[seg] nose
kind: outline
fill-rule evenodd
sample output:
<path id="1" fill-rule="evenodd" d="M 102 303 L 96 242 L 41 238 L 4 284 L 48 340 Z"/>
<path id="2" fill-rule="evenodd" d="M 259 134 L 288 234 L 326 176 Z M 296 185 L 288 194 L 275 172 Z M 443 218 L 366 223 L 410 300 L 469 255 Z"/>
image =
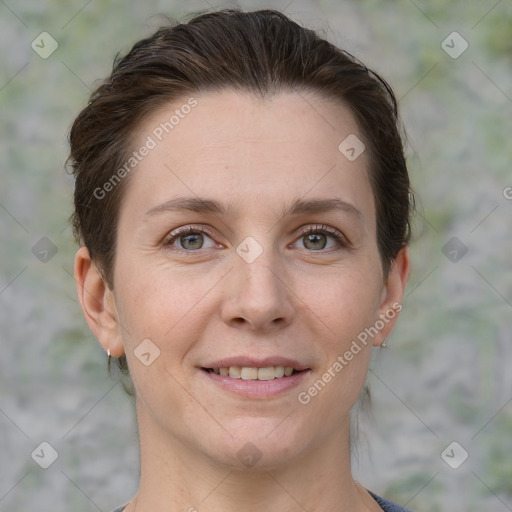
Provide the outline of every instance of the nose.
<path id="1" fill-rule="evenodd" d="M 292 323 L 295 312 L 293 304 L 294 294 L 283 263 L 279 261 L 268 251 L 264 251 L 256 260 L 249 263 L 236 256 L 234 267 L 228 277 L 229 281 L 226 283 L 227 295 L 223 303 L 221 314 L 223 321 L 231 327 L 250 329 L 251 331 L 268 332 L 284 328 Z"/>

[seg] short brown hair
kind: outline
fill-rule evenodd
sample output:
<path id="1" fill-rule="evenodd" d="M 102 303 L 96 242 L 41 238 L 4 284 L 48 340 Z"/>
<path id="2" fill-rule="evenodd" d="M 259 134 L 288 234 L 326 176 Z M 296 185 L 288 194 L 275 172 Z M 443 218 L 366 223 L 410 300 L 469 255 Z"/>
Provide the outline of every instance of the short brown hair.
<path id="1" fill-rule="evenodd" d="M 160 28 L 151 36 L 136 43 L 128 54 L 120 59 L 116 58 L 111 75 L 92 93 L 89 103 L 76 118 L 70 132 L 70 160 L 76 181 L 74 199 L 75 210 L 72 218 L 75 238 L 88 249 L 109 287 L 114 289 L 113 274 L 118 216 L 123 193 L 129 180 L 128 174 L 107 194 L 99 199 L 94 192 L 110 179 L 126 160 L 132 146 L 134 129 L 143 118 L 165 104 L 190 94 L 231 89 L 266 97 L 285 91 L 313 92 L 324 98 L 340 102 L 349 107 L 354 115 L 369 151 L 370 179 L 376 205 L 378 246 L 385 276 L 400 249 L 409 242 L 410 234 L 410 214 L 412 198 L 399 124 L 396 98 L 387 82 L 347 52 L 326 41 L 312 30 L 302 27 L 280 12 L 273 10 L 246 12 L 233 9 L 226 9 L 196 16 L 186 23 L 171 24 Z M 127 369 L 124 355 L 119 361 L 121 368 Z"/>

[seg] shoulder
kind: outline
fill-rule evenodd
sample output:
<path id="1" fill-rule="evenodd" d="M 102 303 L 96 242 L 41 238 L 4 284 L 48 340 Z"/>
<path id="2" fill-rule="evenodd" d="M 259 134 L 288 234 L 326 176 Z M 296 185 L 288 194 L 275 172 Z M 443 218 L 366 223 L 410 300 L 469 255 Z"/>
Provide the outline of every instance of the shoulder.
<path id="1" fill-rule="evenodd" d="M 367 490 L 370 494 L 380 506 L 384 512 L 412 512 L 411 510 L 402 506 L 385 499 L 377 495 L 371 491 Z"/>

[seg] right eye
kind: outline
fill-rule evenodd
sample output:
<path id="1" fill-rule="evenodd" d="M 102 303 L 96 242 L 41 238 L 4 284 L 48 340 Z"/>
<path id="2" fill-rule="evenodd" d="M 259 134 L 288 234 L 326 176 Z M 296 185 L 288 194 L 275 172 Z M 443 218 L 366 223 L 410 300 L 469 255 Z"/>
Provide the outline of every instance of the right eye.
<path id="1" fill-rule="evenodd" d="M 170 233 L 164 242 L 165 247 L 174 246 L 174 242 L 178 241 L 179 245 L 178 250 L 189 252 L 194 252 L 205 247 L 203 247 L 205 237 L 213 241 L 210 236 L 211 234 L 204 226 L 200 228 L 192 226 L 187 226 L 182 228 L 179 228 Z M 214 245 L 205 248 L 212 248 L 216 245 L 214 241 Z"/>

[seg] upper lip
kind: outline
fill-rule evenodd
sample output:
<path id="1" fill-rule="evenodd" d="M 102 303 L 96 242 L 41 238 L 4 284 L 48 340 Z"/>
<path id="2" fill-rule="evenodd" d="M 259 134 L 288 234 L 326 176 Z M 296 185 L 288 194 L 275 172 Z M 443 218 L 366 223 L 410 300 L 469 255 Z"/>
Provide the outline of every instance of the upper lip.
<path id="1" fill-rule="evenodd" d="M 293 359 L 279 356 L 271 356 L 260 359 L 258 359 L 251 357 L 240 356 L 234 357 L 226 358 L 210 362 L 202 366 L 203 368 L 212 369 L 226 368 L 231 366 L 240 367 L 255 367 L 259 368 L 275 366 L 291 367 L 299 372 L 310 368 L 306 365 L 302 364 Z"/>

